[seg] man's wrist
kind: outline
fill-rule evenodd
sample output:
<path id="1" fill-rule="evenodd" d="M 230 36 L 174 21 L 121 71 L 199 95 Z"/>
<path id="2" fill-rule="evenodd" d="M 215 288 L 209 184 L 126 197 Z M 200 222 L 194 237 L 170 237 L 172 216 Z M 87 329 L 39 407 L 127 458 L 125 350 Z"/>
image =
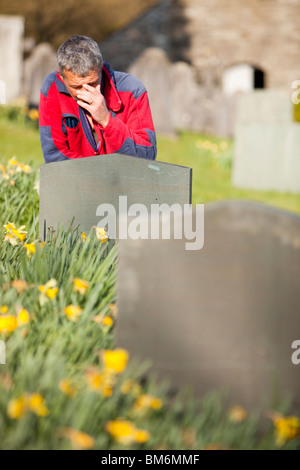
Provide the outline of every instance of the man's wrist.
<path id="1" fill-rule="evenodd" d="M 111 121 L 111 115 L 109 111 L 108 114 L 106 121 L 105 119 L 105 121 L 97 122 L 97 123 L 101 129 L 107 129 L 105 128 L 109 127 L 110 119 Z"/>

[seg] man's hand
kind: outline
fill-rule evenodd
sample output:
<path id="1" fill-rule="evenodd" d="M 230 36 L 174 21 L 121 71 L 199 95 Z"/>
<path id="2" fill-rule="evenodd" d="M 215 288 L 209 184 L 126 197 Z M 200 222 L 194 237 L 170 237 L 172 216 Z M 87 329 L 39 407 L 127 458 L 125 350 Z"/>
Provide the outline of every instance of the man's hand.
<path id="1" fill-rule="evenodd" d="M 106 127 L 109 121 L 110 114 L 107 108 L 105 99 L 100 90 L 100 84 L 95 87 L 93 87 L 87 84 L 83 84 L 83 89 L 81 89 L 77 96 L 78 101 L 77 101 L 80 106 L 88 111 L 96 122 L 100 124 L 102 127 Z"/>

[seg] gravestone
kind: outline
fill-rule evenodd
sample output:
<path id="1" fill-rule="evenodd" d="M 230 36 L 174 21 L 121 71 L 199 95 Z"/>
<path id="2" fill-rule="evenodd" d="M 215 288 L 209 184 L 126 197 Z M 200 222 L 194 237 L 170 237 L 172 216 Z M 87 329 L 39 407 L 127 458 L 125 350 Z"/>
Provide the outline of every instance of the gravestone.
<path id="1" fill-rule="evenodd" d="M 56 231 L 59 225 L 67 228 L 73 223 L 74 228 L 80 225 L 81 231 L 87 232 L 100 221 L 98 207 L 103 204 L 111 204 L 119 215 L 119 207 L 122 203 L 122 213 L 124 208 L 123 202 L 125 197 L 127 207 L 139 203 L 150 209 L 152 204 L 171 204 L 175 203 L 183 205 L 191 203 L 191 189 L 192 169 L 176 165 L 120 154 L 112 154 L 46 164 L 40 166 L 40 195 L 39 238 L 44 241 L 50 226 Z M 120 196 L 124 197 L 120 204 Z"/>
<path id="2" fill-rule="evenodd" d="M 148 93 L 155 130 L 165 135 L 174 136 L 175 132 L 173 116 L 174 109 L 172 104 L 171 85 L 174 79 L 171 72 L 170 63 L 164 51 L 158 48 L 147 48 L 144 52 L 130 67 L 128 70 L 129 73 L 134 75 L 140 79 L 146 88 Z"/>
<path id="3" fill-rule="evenodd" d="M 41 85 L 46 76 L 57 68 L 56 53 L 52 46 L 47 43 L 39 43 L 33 50 L 30 56 L 25 60 L 24 67 L 24 92 L 30 107 L 38 107 L 39 103 Z"/>
<path id="4" fill-rule="evenodd" d="M 229 401 L 250 407 L 275 406 L 280 400 L 291 399 L 296 406 L 300 405 L 300 366 L 292 362 L 294 340 L 300 340 L 300 217 L 287 212 L 256 203 L 236 201 L 205 204 L 204 215 L 204 247 L 198 251 L 185 251 L 183 240 L 120 240 L 119 245 L 117 346 L 126 348 L 134 358 L 152 361 L 151 371 L 159 377 L 170 380 L 174 391 L 188 384 L 199 398 L 211 390 L 217 390 L 227 393 Z"/>
<path id="5" fill-rule="evenodd" d="M 171 63 L 165 51 L 157 47 L 149 47 L 128 67 L 128 72 L 136 76 L 142 81 L 148 92 L 155 129 L 161 134 L 173 137 L 178 130 L 188 130 L 232 137 L 233 133 L 235 117 L 235 97 L 228 97 L 215 87 L 213 78 L 214 74 L 209 67 L 200 81 L 197 75 L 197 69 L 187 62 L 179 61 Z"/>
<path id="6" fill-rule="evenodd" d="M 0 15 L 0 82 L 2 83 L 1 87 L 5 89 L 5 97 L 1 97 L 1 104 L 8 104 L 16 98 L 20 96 L 22 89 L 23 67 L 23 46 L 24 24 L 24 18 L 20 16 Z"/>
<path id="7" fill-rule="evenodd" d="M 241 95 L 237 104 L 233 174 L 233 184 L 238 187 L 259 190 L 274 190 L 284 192 L 300 193 L 300 155 L 299 151 L 300 139 L 300 124 L 292 121 L 293 113 L 291 97 L 287 92 L 276 90 L 263 90 Z"/>
<path id="8" fill-rule="evenodd" d="M 181 130 L 185 129 L 198 131 L 203 129 L 205 125 L 204 98 L 204 94 L 203 90 L 196 81 L 195 70 L 192 66 L 184 62 L 176 62 L 170 65 L 171 76 L 173 77 L 169 84 L 171 95 L 170 104 L 172 104 L 172 114 L 174 127 Z"/>

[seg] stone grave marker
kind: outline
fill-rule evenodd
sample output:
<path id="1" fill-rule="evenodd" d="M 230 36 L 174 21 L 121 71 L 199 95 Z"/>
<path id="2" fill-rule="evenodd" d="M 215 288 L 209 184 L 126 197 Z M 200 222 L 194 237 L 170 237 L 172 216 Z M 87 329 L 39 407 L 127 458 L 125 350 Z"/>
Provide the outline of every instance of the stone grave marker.
<path id="1" fill-rule="evenodd" d="M 0 87 L 1 89 L 0 104 L 8 104 L 21 95 L 22 88 L 23 66 L 23 46 L 24 26 L 25 22 L 23 17 L 10 15 L 0 15 Z"/>
<path id="2" fill-rule="evenodd" d="M 235 145 L 233 171 L 233 184 L 239 187 L 260 190 L 274 190 L 284 192 L 300 193 L 300 155 L 299 151 L 300 139 L 300 124 L 292 121 L 292 107 L 291 96 L 286 92 L 278 90 L 260 90 L 252 93 L 241 95 L 237 104 L 235 135 Z"/>
<path id="3" fill-rule="evenodd" d="M 47 43 L 39 43 L 33 50 L 30 56 L 25 60 L 24 67 L 24 92 L 27 98 L 28 103 L 30 107 L 37 107 L 39 104 L 41 85 L 46 76 L 57 68 L 56 53 L 52 46 Z"/>
<path id="4" fill-rule="evenodd" d="M 183 205 L 191 203 L 191 191 L 192 169 L 186 167 L 119 154 L 112 154 L 46 164 L 42 164 L 40 168 L 40 197 L 39 238 L 44 241 L 50 226 L 56 231 L 59 225 L 68 228 L 74 218 L 73 227 L 80 225 L 81 231 L 87 232 L 101 221 L 99 206 L 105 204 L 110 204 L 115 208 L 117 216 L 121 212 L 126 212 L 125 205 L 129 208 L 134 204 L 143 204 L 148 210 L 152 204 L 171 204 L 175 203 Z"/>
<path id="5" fill-rule="evenodd" d="M 161 133 L 166 135 L 175 136 L 173 113 L 174 109 L 172 103 L 171 85 L 174 78 L 171 72 L 170 63 L 164 51 L 158 48 L 147 48 L 142 55 L 129 67 L 128 72 L 138 77 L 143 83 L 147 90 L 151 107 L 152 115 L 155 129 Z"/>
<path id="6" fill-rule="evenodd" d="M 300 367 L 297 363 L 297 353 L 300 362 L 300 217 L 287 212 L 256 203 L 237 201 L 226 201 L 204 205 L 204 247 L 198 251 L 185 251 L 185 240 L 119 240 L 117 347 L 125 347 L 135 358 L 152 361 L 151 371 L 161 378 L 170 380 L 174 391 L 186 385 L 191 386 L 197 396 L 201 397 L 212 389 L 227 393 L 229 401 L 250 407 L 273 406 L 281 400 L 290 399 L 296 406 L 300 404 Z M 299 351 L 293 349 L 299 343 Z"/>

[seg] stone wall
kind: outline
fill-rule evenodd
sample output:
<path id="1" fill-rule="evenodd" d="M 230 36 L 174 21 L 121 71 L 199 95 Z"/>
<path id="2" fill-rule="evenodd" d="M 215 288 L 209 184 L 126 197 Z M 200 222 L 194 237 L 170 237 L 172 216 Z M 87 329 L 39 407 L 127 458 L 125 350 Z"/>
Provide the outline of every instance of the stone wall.
<path id="1" fill-rule="evenodd" d="M 185 50 L 185 58 L 193 63 L 200 72 L 200 76 L 203 80 L 208 69 L 215 69 L 218 77 L 223 69 L 237 63 L 248 63 L 260 68 L 266 73 L 266 88 L 276 88 L 289 89 L 293 80 L 299 78 L 300 44 L 300 31 L 299 27 L 300 11 L 300 0 L 180 0 L 180 2 L 175 2 L 186 20 L 184 30 L 190 38 L 189 48 Z"/>
<path id="2" fill-rule="evenodd" d="M 236 103 L 240 94 L 259 88 L 276 89 L 291 93 L 292 82 L 300 78 L 299 66 L 300 60 L 300 0 L 166 0 L 159 3 L 140 18 L 124 29 L 116 33 L 99 45 L 105 57 L 115 69 L 130 71 L 143 80 L 150 93 L 153 104 L 157 131 L 161 132 L 170 131 L 170 124 L 163 122 L 162 115 L 156 111 L 159 96 L 154 96 L 154 91 L 160 88 L 153 83 L 155 79 L 163 73 L 159 68 L 147 63 L 148 49 L 160 48 L 165 56 L 161 61 L 162 69 L 169 72 L 159 81 L 165 80 L 173 89 L 177 80 L 184 88 L 169 92 L 177 103 L 172 118 L 174 128 L 186 128 L 229 137 L 234 135 L 235 115 Z M 193 98 L 199 114 L 190 113 Z M 180 65 L 169 70 L 165 65 L 167 61 Z M 228 87 L 228 79 L 233 80 L 236 75 L 236 84 L 231 83 Z M 259 85 L 253 76 L 260 73 Z M 187 66 L 183 73 L 183 61 Z M 140 62 L 145 70 L 136 65 Z M 245 82 L 245 71 L 249 77 Z M 191 100 L 191 87 L 194 91 Z"/>
<path id="3" fill-rule="evenodd" d="M 147 13 L 124 29 L 111 36 L 100 45 L 104 55 L 114 68 L 126 70 L 135 59 L 148 47 L 160 47 L 165 51 L 171 61 L 186 61 L 194 66 L 198 72 L 198 81 L 203 84 L 210 83 L 212 87 L 221 86 L 223 71 L 230 66 L 241 63 L 246 63 L 265 71 L 265 87 L 289 89 L 293 81 L 300 78 L 298 67 L 300 59 L 300 31 L 299 27 L 300 9 L 300 0 L 166 0 L 160 2 Z"/>
<path id="4" fill-rule="evenodd" d="M 169 44 L 169 39 L 166 27 L 170 13 L 172 0 L 165 0 L 151 9 L 146 13 L 123 29 L 111 35 L 107 39 L 100 43 L 100 46 L 104 59 L 110 63 L 111 67 L 117 70 L 126 71 L 132 62 L 148 47 L 158 47 L 170 53 Z"/>

